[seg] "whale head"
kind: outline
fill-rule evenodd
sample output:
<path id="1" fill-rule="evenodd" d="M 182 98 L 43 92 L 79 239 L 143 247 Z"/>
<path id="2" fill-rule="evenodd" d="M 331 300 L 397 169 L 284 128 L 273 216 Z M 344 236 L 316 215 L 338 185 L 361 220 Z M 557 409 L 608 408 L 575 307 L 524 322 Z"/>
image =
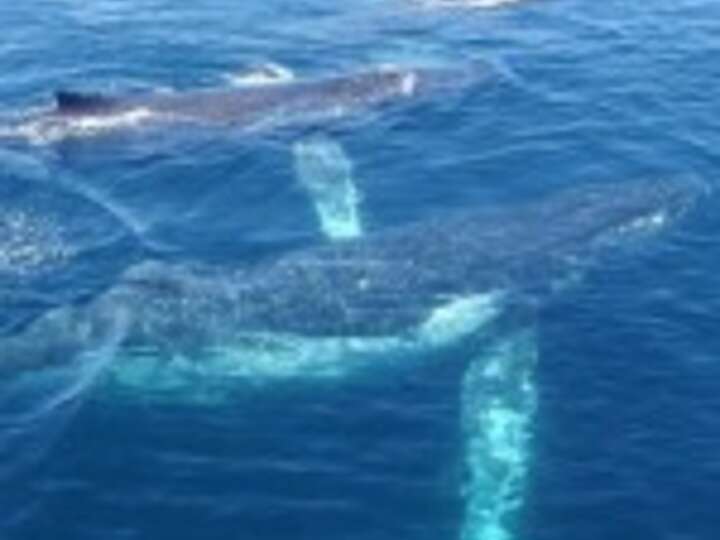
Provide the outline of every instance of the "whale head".
<path id="1" fill-rule="evenodd" d="M 459 267 L 478 286 L 490 282 L 506 282 L 511 289 L 520 291 L 522 299 L 528 295 L 532 301 L 541 300 L 546 294 L 561 291 L 580 280 L 587 272 L 609 258 L 617 260 L 655 246 L 653 239 L 662 237 L 676 226 L 711 190 L 709 185 L 699 180 L 684 178 L 678 179 L 589 184 L 584 183 L 543 198 L 488 211 L 476 211 L 457 222 L 442 236 L 444 259 L 456 258 L 454 266 L 448 266 L 445 272 L 460 272 Z"/>
<path id="2" fill-rule="evenodd" d="M 661 237 L 673 229 L 701 200 L 711 193 L 711 186 L 700 180 L 684 178 L 658 181 L 638 181 L 577 187 L 549 198 L 542 204 L 532 204 L 514 215 L 515 223 L 509 226 L 503 236 L 511 241 L 504 244 L 499 255 L 507 260 L 508 272 L 515 282 L 534 296 L 565 290 L 567 286 L 577 283 L 587 270 L 610 257 L 614 260 L 654 245 L 650 240 Z"/>
<path id="3" fill-rule="evenodd" d="M 385 98 L 430 98 L 439 96 L 446 99 L 469 88 L 483 83 L 499 75 L 497 70 L 487 62 L 473 61 L 474 62 L 454 65 L 444 65 L 410 66 L 391 64 L 385 64 L 374 70 L 362 73 L 347 80 L 352 84 L 355 94 L 362 88 L 362 93 L 368 96 L 381 95 Z"/>
<path id="4" fill-rule="evenodd" d="M 574 201 L 572 196 L 567 200 L 568 208 L 557 208 L 558 212 L 568 211 L 569 228 L 579 234 L 586 234 L 589 243 L 596 246 L 612 246 L 658 235 L 677 223 L 686 213 L 695 207 L 698 201 L 711 193 L 711 186 L 702 180 L 687 178 L 630 182 L 599 186 L 593 189 L 584 189 Z"/>

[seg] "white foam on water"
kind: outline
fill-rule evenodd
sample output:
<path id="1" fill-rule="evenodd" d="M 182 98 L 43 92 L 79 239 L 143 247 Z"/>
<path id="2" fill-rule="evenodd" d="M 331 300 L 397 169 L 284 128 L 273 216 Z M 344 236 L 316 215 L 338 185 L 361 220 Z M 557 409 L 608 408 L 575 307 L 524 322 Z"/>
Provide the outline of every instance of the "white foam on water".
<path id="1" fill-rule="evenodd" d="M 77 255 L 79 249 L 66 236 L 64 229 L 55 219 L 23 201 L 23 205 L 10 206 L 14 201 L 2 200 L 0 204 L 0 274 L 24 276 L 51 269 Z M 43 181 L 49 176 L 46 168 L 38 161 L 23 154 L 7 150 L 0 150 L 0 167 L 5 174 L 26 178 L 31 181 Z"/>
<path id="2" fill-rule="evenodd" d="M 533 331 L 525 330 L 497 340 L 474 359 L 464 377 L 462 391 L 462 426 L 465 438 L 465 461 L 468 477 L 462 493 L 467 504 L 460 540 L 513 540 L 518 512 L 523 506 L 525 484 L 530 458 L 530 445 L 533 421 L 537 406 L 537 393 L 534 376 L 537 359 L 537 343 Z"/>
<path id="3" fill-rule="evenodd" d="M 232 86 L 241 87 L 248 87 L 269 85 L 286 83 L 295 80 L 295 75 L 291 69 L 276 63 L 266 63 L 248 72 L 226 75 L 225 78 Z"/>
<path id="4" fill-rule="evenodd" d="M 364 234 L 359 209 L 361 199 L 353 173 L 353 164 L 340 144 L 333 140 L 325 137 L 317 137 L 296 143 L 293 148 L 297 178 L 310 197 L 322 230 L 328 238 L 338 240 L 356 238 Z"/>
<path id="5" fill-rule="evenodd" d="M 77 255 L 77 250 L 63 237 L 60 226 L 50 217 L 33 214 L 27 211 L 16 209 L 0 209 L 0 273 L 23 276 L 38 272 L 55 266 Z"/>
<path id="6" fill-rule="evenodd" d="M 67 239 L 62 226 L 52 218 L 27 209 L 14 209 L 0 206 L 0 272 L 18 272 L 48 263 L 59 262 L 76 256 L 82 248 L 71 243 Z M 88 201 L 109 214 L 121 224 L 139 241 L 149 247 L 160 250 L 167 247 L 150 240 L 147 235 L 153 224 L 115 201 L 97 187 L 65 172 L 52 173 L 42 161 L 29 155 L 13 151 L 0 149 L 0 167 L 29 182 L 48 183 L 54 190 L 58 184 L 63 189 Z"/>

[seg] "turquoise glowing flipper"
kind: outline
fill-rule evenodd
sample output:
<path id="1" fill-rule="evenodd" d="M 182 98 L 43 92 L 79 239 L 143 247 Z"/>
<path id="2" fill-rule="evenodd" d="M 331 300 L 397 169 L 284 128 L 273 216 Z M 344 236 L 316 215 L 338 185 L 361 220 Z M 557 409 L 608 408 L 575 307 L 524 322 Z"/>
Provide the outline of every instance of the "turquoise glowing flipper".
<path id="1" fill-rule="evenodd" d="M 465 516 L 459 540 L 512 540 L 515 536 L 518 514 L 523 505 L 528 469 L 530 465 L 532 428 L 537 406 L 537 391 L 535 383 L 535 367 L 538 356 L 537 340 L 533 330 L 522 330 L 495 340 L 475 357 L 468 367 L 462 383 L 461 398 L 462 416 L 461 420 L 465 444 L 465 462 L 467 477 L 462 493 L 465 500 Z"/>
<path id="2" fill-rule="evenodd" d="M 361 198 L 354 179 L 352 162 L 340 144 L 333 140 L 325 137 L 315 137 L 295 143 L 293 150 L 297 179 L 310 197 L 322 231 L 330 240 L 344 240 L 361 237 L 363 230 L 359 209 Z"/>

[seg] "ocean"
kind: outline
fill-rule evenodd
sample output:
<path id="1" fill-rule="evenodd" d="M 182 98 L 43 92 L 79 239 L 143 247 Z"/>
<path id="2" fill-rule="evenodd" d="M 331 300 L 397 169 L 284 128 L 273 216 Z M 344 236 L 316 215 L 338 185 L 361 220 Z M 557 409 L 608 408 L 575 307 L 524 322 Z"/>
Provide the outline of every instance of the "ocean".
<path id="1" fill-rule="evenodd" d="M 310 377 L 292 351 L 281 364 L 271 355 L 229 385 L 196 374 L 178 383 L 163 372 L 188 359 L 168 358 L 141 375 L 154 384 L 111 393 L 102 380 L 119 362 L 115 342 L 86 340 L 94 360 L 81 364 L 64 348 L 21 358 L 32 368 L 19 373 L 2 365 L 12 343 L 43 339 L 28 330 L 49 313 L 81 310 L 114 286 L 128 269 L 151 258 L 219 267 L 255 266 L 327 241 L 297 171 L 297 141 L 318 140 L 356 187 L 364 228 L 373 233 L 438 218 L 453 210 L 509 208 L 564 190 L 609 183 L 672 179 L 714 186 L 720 174 L 720 62 L 720 4 L 709 0 L 625 1 L 533 0 L 486 2 L 427 0 L 268 0 L 257 2 L 138 0 L 31 0 L 0 5 L 0 540 L 158 540 L 162 539 L 357 540 L 713 540 L 720 530 L 720 391 L 720 219 L 711 198 L 658 239 L 640 241 L 593 266 L 570 286 L 535 306 L 532 317 L 515 320 L 533 351 L 518 353 L 531 389 L 508 405 L 519 423 L 495 439 L 472 421 L 468 368 L 475 353 L 459 345 L 420 361 L 412 354 L 359 374 Z M 441 68 L 481 64 L 488 69 L 482 83 L 399 106 L 370 108 L 345 119 L 247 131 L 195 125 L 126 126 L 112 133 L 86 126 L 79 133 L 38 132 L 27 119 L 50 109 L 58 90 L 128 96 L 180 94 L 204 87 L 263 91 L 264 77 L 311 81 L 375 69 Z M 507 494 L 483 476 L 517 479 Z"/>

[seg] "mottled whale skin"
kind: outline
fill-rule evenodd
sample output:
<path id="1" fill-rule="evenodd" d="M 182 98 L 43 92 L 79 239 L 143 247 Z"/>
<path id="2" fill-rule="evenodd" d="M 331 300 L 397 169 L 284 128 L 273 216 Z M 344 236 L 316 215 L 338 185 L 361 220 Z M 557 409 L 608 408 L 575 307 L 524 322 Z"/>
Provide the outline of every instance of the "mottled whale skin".
<path id="1" fill-rule="evenodd" d="M 6 133 L 24 136 L 35 142 L 51 142 L 68 137 L 92 135 L 148 125 L 172 123 L 187 123 L 241 128 L 247 130 L 260 130 L 325 122 L 379 107 L 418 99 L 432 95 L 445 95 L 490 78 L 493 70 L 487 65 L 476 62 L 459 68 L 380 67 L 346 75 L 304 80 L 288 80 L 262 85 L 200 89 L 183 92 L 157 92 L 119 96 L 63 90 L 55 92 L 55 106 L 46 112 L 25 122 Z"/>
<path id="2" fill-rule="evenodd" d="M 151 352 L 154 357 L 201 358 L 205 352 L 242 346 L 252 337 L 287 336 L 308 343 L 314 340 L 384 339 L 393 336 L 410 336 L 447 305 L 462 299 L 479 297 L 524 302 L 550 292 L 557 280 L 583 269 L 609 248 L 625 244 L 632 238 L 654 234 L 667 228 L 706 190 L 696 182 L 667 181 L 575 187 L 538 201 L 500 209 L 467 211 L 457 215 L 440 217 L 398 229 L 288 253 L 280 258 L 248 268 L 227 268 L 147 262 L 129 269 L 113 287 L 84 305 L 63 307 L 42 316 L 21 333 L 3 340 L 0 350 L 0 369 L 14 371 L 64 363 L 76 353 L 111 341 L 120 349 Z"/>

